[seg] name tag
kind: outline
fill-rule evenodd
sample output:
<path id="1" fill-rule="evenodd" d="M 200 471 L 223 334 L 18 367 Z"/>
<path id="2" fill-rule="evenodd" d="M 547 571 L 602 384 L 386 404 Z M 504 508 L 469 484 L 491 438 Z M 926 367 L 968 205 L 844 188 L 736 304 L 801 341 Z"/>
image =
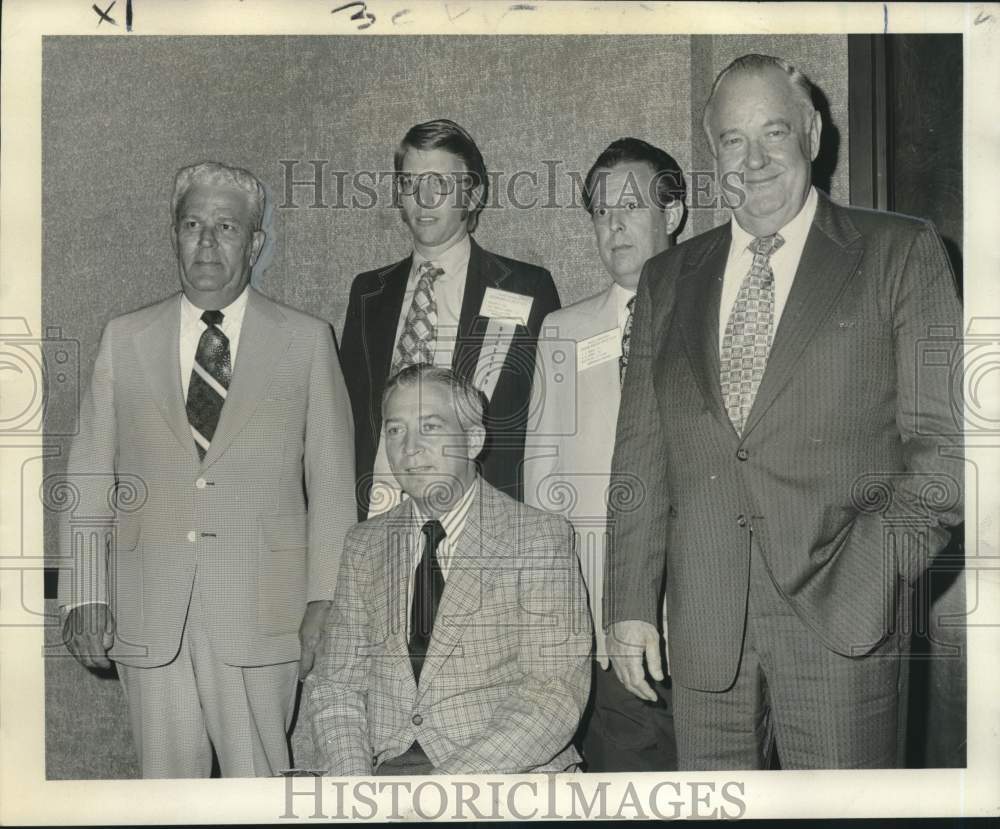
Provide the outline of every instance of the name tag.
<path id="1" fill-rule="evenodd" d="M 479 315 L 483 317 L 511 320 L 523 326 L 527 326 L 529 317 L 533 302 L 533 297 L 489 287 L 485 292 Z"/>
<path id="2" fill-rule="evenodd" d="M 622 355 L 621 340 L 621 332 L 617 327 L 608 331 L 595 335 L 577 343 L 577 370 L 582 371 L 618 358 Z"/>
<path id="3" fill-rule="evenodd" d="M 515 326 L 512 320 L 491 318 L 488 322 L 474 376 L 474 383 L 486 396 L 488 400 L 491 399 L 505 362 L 515 331 Z"/>

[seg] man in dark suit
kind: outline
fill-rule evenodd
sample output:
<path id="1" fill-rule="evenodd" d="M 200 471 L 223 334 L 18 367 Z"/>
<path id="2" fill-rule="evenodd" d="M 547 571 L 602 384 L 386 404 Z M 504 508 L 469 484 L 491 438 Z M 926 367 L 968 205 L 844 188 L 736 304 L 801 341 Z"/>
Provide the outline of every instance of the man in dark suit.
<path id="1" fill-rule="evenodd" d="M 481 460 L 484 479 L 510 496 L 521 500 L 525 426 L 531 389 L 537 336 L 544 316 L 559 307 L 558 294 L 548 270 L 491 253 L 480 247 L 470 235 L 488 198 L 488 179 L 484 160 L 472 137 L 459 124 L 442 119 L 416 125 L 407 132 L 394 155 L 396 197 L 413 242 L 413 254 L 392 265 L 358 275 L 352 285 L 340 351 L 356 424 L 356 466 L 359 519 L 386 511 L 399 502 L 400 491 L 391 473 L 381 441 L 381 396 L 387 377 L 408 365 L 423 362 L 452 368 L 480 388 L 489 400 L 487 423 L 490 441 Z"/>
<path id="2" fill-rule="evenodd" d="M 289 765 L 288 738 L 297 681 L 311 670 L 324 619 L 332 601 L 342 546 L 353 517 L 352 418 L 329 324 L 269 299 L 249 286 L 251 272 L 263 245 L 264 188 L 250 172 L 211 161 L 182 169 L 174 182 L 172 237 L 183 291 L 110 321 L 105 329 L 68 461 L 67 478 L 77 497 L 73 512 L 88 517 L 109 515 L 106 528 L 75 528 L 68 510 L 61 515 L 61 545 L 66 564 L 58 580 L 64 639 L 71 653 L 86 667 L 117 667 L 127 701 L 130 726 L 144 777 L 209 777 L 214 750 L 223 776 L 272 776 Z M 133 497 L 139 481 L 144 499 Z"/>
<path id="3" fill-rule="evenodd" d="M 654 680 L 663 677 L 657 645 L 658 590 L 666 570 L 667 637 L 680 768 L 762 768 L 774 744 L 785 768 L 884 767 L 896 765 L 897 684 L 901 644 L 897 616 L 905 591 L 950 536 L 946 528 L 962 519 L 961 401 L 948 382 L 960 353 L 962 314 L 948 260 L 931 224 L 904 216 L 839 207 L 810 185 L 810 164 L 819 150 L 821 124 L 806 77 L 782 59 L 748 54 L 721 72 L 712 89 L 703 119 L 734 220 L 649 260 L 640 281 L 629 366 L 623 393 L 612 475 L 637 475 L 645 488 L 638 499 L 612 506 L 607 620 L 612 661 L 621 681 L 643 698 L 654 699 L 642 669 L 643 655 Z"/>

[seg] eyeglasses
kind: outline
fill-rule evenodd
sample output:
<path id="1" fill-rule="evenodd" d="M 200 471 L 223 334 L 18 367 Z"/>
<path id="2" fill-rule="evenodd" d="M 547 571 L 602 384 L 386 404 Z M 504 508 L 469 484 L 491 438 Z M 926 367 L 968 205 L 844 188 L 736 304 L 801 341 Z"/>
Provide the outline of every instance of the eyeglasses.
<path id="1" fill-rule="evenodd" d="M 396 185 L 399 192 L 405 195 L 412 195 L 419 191 L 422 182 L 426 180 L 429 184 L 431 193 L 437 195 L 448 195 L 454 192 L 460 181 L 464 189 L 470 185 L 470 175 L 466 173 L 454 174 L 442 174 L 434 172 L 429 172 L 415 175 L 408 173 L 398 173 L 396 177 Z"/>

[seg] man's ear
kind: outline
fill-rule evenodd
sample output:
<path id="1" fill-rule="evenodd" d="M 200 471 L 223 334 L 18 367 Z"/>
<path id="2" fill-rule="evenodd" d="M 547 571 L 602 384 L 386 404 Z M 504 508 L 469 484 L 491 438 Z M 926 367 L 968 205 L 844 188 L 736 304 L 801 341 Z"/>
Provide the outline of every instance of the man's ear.
<path id="1" fill-rule="evenodd" d="M 818 110 L 813 112 L 808 125 L 808 133 L 810 144 L 810 160 L 814 161 L 818 155 L 820 147 L 820 141 L 822 129 L 822 118 Z"/>
<path id="2" fill-rule="evenodd" d="M 177 227 L 175 222 L 170 225 L 170 233 L 171 245 L 176 257 L 179 256 L 179 243 Z"/>
<path id="3" fill-rule="evenodd" d="M 684 205 L 682 201 L 678 199 L 674 199 L 664 210 L 664 219 L 668 236 L 673 235 L 678 229 L 684 217 Z"/>
<path id="4" fill-rule="evenodd" d="M 486 431 L 484 427 L 480 425 L 470 427 L 466 433 L 468 444 L 468 456 L 470 460 L 475 460 L 483 450 L 486 438 Z"/>
<path id="5" fill-rule="evenodd" d="M 259 258 L 263 246 L 266 239 L 266 234 L 261 230 L 254 231 L 250 259 L 250 264 L 252 268 L 255 265 Z"/>

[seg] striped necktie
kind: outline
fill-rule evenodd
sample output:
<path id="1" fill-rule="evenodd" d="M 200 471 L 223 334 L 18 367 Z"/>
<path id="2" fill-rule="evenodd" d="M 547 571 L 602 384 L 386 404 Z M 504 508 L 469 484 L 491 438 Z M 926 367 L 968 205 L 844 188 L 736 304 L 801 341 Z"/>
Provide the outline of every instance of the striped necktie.
<path id="1" fill-rule="evenodd" d="M 206 310 L 200 317 L 206 325 L 198 344 L 188 390 L 186 409 L 189 421 L 200 459 L 203 460 L 214 435 L 228 391 L 232 372 L 229 340 L 220 328 L 224 315 L 219 310 Z"/>
<path id="2" fill-rule="evenodd" d="M 393 375 L 407 366 L 422 363 L 434 364 L 434 345 L 437 333 L 437 306 L 434 294 L 434 283 L 437 278 L 444 274 L 444 270 L 435 266 L 431 261 L 425 261 L 418 269 L 419 278 L 414 293 L 398 342 L 390 374 Z"/>
<path id="3" fill-rule="evenodd" d="M 725 328 L 720 356 L 720 379 L 721 391 L 728 415 L 737 433 L 741 435 L 763 376 L 770 349 L 774 326 L 774 279 L 769 257 L 785 242 L 779 234 L 754 239 L 748 247 L 753 254 L 753 261 L 749 272 L 742 282 Z"/>

